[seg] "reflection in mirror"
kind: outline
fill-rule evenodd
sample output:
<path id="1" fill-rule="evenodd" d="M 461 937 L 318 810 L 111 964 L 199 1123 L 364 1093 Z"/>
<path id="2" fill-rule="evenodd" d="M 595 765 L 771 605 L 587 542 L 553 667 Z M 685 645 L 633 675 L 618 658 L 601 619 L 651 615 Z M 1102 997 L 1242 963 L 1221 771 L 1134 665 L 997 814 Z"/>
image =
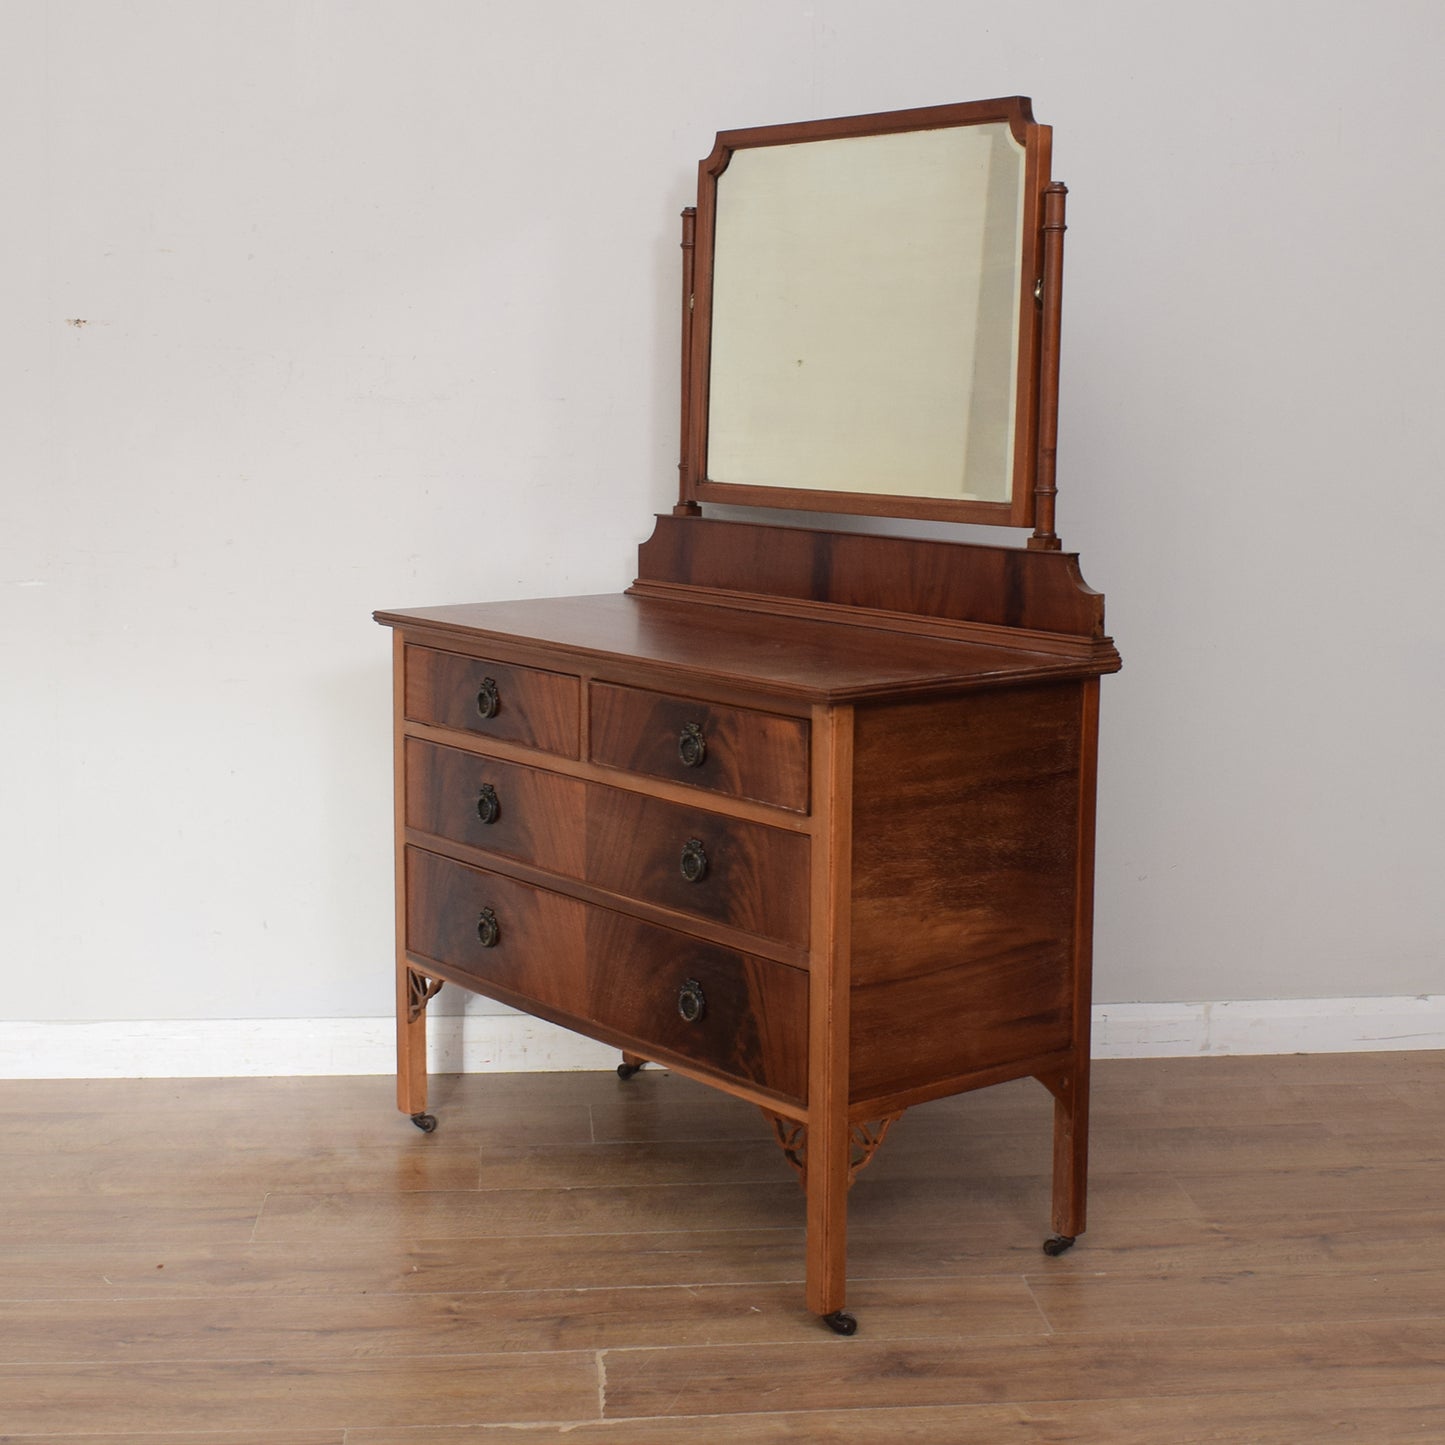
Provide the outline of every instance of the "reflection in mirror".
<path id="1" fill-rule="evenodd" d="M 1020 267 L 1025 206 L 1025 149 L 1002 122 L 737 149 L 718 180 L 713 256 L 706 474 L 709 482 L 1007 503 L 1012 494 L 1023 277 Z"/>

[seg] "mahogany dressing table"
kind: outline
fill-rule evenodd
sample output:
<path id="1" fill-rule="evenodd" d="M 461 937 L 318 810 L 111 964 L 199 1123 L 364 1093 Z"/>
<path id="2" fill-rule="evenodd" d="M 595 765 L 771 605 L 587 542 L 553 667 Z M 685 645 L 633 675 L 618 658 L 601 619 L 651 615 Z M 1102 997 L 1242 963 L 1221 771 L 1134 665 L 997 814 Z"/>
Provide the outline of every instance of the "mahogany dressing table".
<path id="1" fill-rule="evenodd" d="M 760 1106 L 807 1192 L 806 1305 L 842 1335 L 857 1329 L 845 1306 L 847 1188 L 902 1112 L 916 1103 L 1021 1077 L 1036 1077 L 1055 1098 L 1052 1254 L 1071 1246 L 1085 1225 L 1094 814 L 1099 677 L 1120 667 L 1095 594 L 1052 530 L 1064 188 L 1049 181 L 1049 131 L 1015 98 L 723 133 L 700 167 L 698 206 L 684 213 L 681 501 L 640 548 L 637 581 L 623 594 L 377 612 L 395 640 L 398 1107 L 426 1132 L 426 1002 L 445 981 L 618 1046 L 624 1079 L 651 1060 Z M 707 504 L 1033 528 L 1024 547 L 792 526 L 703 514 Z"/>

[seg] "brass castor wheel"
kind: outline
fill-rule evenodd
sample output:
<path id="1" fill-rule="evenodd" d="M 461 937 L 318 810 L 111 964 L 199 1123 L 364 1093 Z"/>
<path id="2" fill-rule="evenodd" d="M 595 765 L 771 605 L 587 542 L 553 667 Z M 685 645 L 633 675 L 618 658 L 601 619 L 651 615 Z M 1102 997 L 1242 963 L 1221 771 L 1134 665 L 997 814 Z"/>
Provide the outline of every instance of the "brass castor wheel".
<path id="1" fill-rule="evenodd" d="M 1050 1257 L 1056 1257 L 1063 1254 L 1075 1244 L 1077 1237 L 1056 1234 L 1052 1236 L 1043 1243 L 1043 1252 Z"/>
<path id="2" fill-rule="evenodd" d="M 624 1062 L 618 1064 L 616 1070 L 618 1077 L 624 1080 L 630 1079 L 643 1068 L 643 1062 L 633 1064 Z"/>
<path id="3" fill-rule="evenodd" d="M 858 1325 L 855 1317 L 843 1310 L 839 1310 L 821 1317 L 824 1323 L 832 1330 L 839 1335 L 850 1336 L 856 1333 Z"/>
<path id="4" fill-rule="evenodd" d="M 412 1123 L 424 1133 L 431 1133 L 437 1128 L 437 1122 L 436 1117 L 428 1113 L 418 1113 L 410 1116 Z"/>

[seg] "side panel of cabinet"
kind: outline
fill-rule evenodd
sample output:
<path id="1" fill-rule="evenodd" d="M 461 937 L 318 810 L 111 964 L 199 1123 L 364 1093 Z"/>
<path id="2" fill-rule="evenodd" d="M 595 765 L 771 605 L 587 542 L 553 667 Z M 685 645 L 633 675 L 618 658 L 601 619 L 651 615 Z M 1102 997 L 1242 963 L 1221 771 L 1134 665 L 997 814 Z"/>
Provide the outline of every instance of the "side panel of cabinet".
<path id="1" fill-rule="evenodd" d="M 1081 750 L 1081 683 L 1060 683 L 858 710 L 855 741 L 853 859 L 851 1095 L 855 1100 L 881 1096 L 1068 1050 L 1072 1040 Z"/>

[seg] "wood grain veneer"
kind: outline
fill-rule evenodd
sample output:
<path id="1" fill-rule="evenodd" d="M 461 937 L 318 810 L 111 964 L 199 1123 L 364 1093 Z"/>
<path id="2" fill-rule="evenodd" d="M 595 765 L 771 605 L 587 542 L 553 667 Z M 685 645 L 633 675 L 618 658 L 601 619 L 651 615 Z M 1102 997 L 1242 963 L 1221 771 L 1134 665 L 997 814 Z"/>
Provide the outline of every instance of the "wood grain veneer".
<path id="1" fill-rule="evenodd" d="M 808 979 L 803 971 L 725 948 L 418 849 L 408 849 L 407 953 L 431 975 L 449 979 L 627 1048 L 644 1047 L 651 1055 L 727 1076 L 788 1101 L 806 1099 L 806 1018 Z M 680 988 L 693 981 L 705 1003 L 699 1019 L 684 1019 L 678 1006 Z M 484 909 L 494 915 L 497 940 L 485 945 L 479 936 L 478 919 Z"/>
<path id="2" fill-rule="evenodd" d="M 587 785 L 580 780 L 551 771 L 509 763 L 496 758 L 407 737 L 404 747 L 406 785 L 404 815 L 406 828 L 533 863 L 546 870 L 576 878 L 586 877 L 586 836 L 578 821 L 585 816 Z M 488 813 L 478 810 L 484 787 L 491 790 Z"/>
<path id="3" fill-rule="evenodd" d="M 808 807 L 808 726 L 801 720 L 761 711 L 724 706 L 697 698 L 677 697 L 595 681 L 589 687 L 590 755 L 593 761 L 618 769 L 769 803 L 802 812 Z M 692 767 L 681 759 L 679 742 L 684 729 L 695 726 L 707 747 L 700 763 Z"/>
<path id="4" fill-rule="evenodd" d="M 1066 1239 L 1083 1231 L 1086 1206 L 1092 840 L 1098 675 L 1118 666 L 1101 607 L 1069 555 L 680 519 L 660 519 L 631 596 L 488 604 L 378 615 L 400 635 L 405 676 L 398 732 L 404 933 L 398 966 L 407 983 L 398 1100 L 409 1114 L 426 1109 L 417 980 L 449 980 L 617 1045 L 627 1061 L 659 1060 L 713 1081 L 803 1127 L 798 1156 L 806 1183 L 806 1301 L 817 1314 L 832 1315 L 846 1300 L 847 1215 L 862 1126 L 939 1096 L 1033 1075 L 1054 1097 L 1054 1231 Z M 491 678 L 505 704 L 479 720 L 475 693 Z M 682 1019 L 683 992 L 695 985 L 708 1000 L 702 1021 Z M 494 910 L 502 941 L 478 945 L 481 909 Z"/>
<path id="5" fill-rule="evenodd" d="M 1097 594 L 1054 532 L 1064 187 L 1050 180 L 1051 136 L 1021 96 L 720 134 L 683 221 L 680 489 L 677 507 L 639 548 L 637 576 L 627 594 L 484 603 L 376 613 L 396 634 L 397 1104 L 427 1131 L 426 1002 L 443 982 L 458 984 L 620 1047 L 622 1077 L 660 1061 L 764 1108 L 803 1184 L 805 1302 L 841 1334 L 857 1328 L 846 1304 L 849 1191 L 905 1108 L 1030 1077 L 1052 1111 L 1051 1256 L 1071 1246 L 1086 1222 L 1094 841 L 1099 679 L 1121 666 Z M 707 470 L 718 182 L 737 150 L 845 142 L 974 124 L 1006 125 L 1017 147 L 1017 247 L 1005 310 L 1014 338 L 1006 376 L 992 375 L 978 394 L 1008 398 L 1009 460 L 981 498 L 883 495 L 896 477 L 867 476 L 868 495 L 825 473 L 710 481 Z M 1025 547 L 773 525 L 700 515 L 711 502 L 1035 528 Z M 685 1390 L 637 1381 L 624 1371 L 649 1413 L 674 1413 Z"/>
<path id="6" fill-rule="evenodd" d="M 585 815 L 588 880 L 626 897 L 647 900 L 770 938 L 805 946 L 808 941 L 808 885 L 809 839 L 803 835 L 660 801 L 637 793 L 593 786 L 589 791 Z M 701 876 L 693 882 L 683 870 L 684 854 L 703 860 Z"/>
<path id="7" fill-rule="evenodd" d="M 405 710 L 407 719 L 460 729 L 573 757 L 578 753 L 578 686 L 575 677 L 417 646 L 408 650 L 405 661 Z M 477 701 L 485 687 L 493 688 L 495 715 L 483 716 Z"/>

